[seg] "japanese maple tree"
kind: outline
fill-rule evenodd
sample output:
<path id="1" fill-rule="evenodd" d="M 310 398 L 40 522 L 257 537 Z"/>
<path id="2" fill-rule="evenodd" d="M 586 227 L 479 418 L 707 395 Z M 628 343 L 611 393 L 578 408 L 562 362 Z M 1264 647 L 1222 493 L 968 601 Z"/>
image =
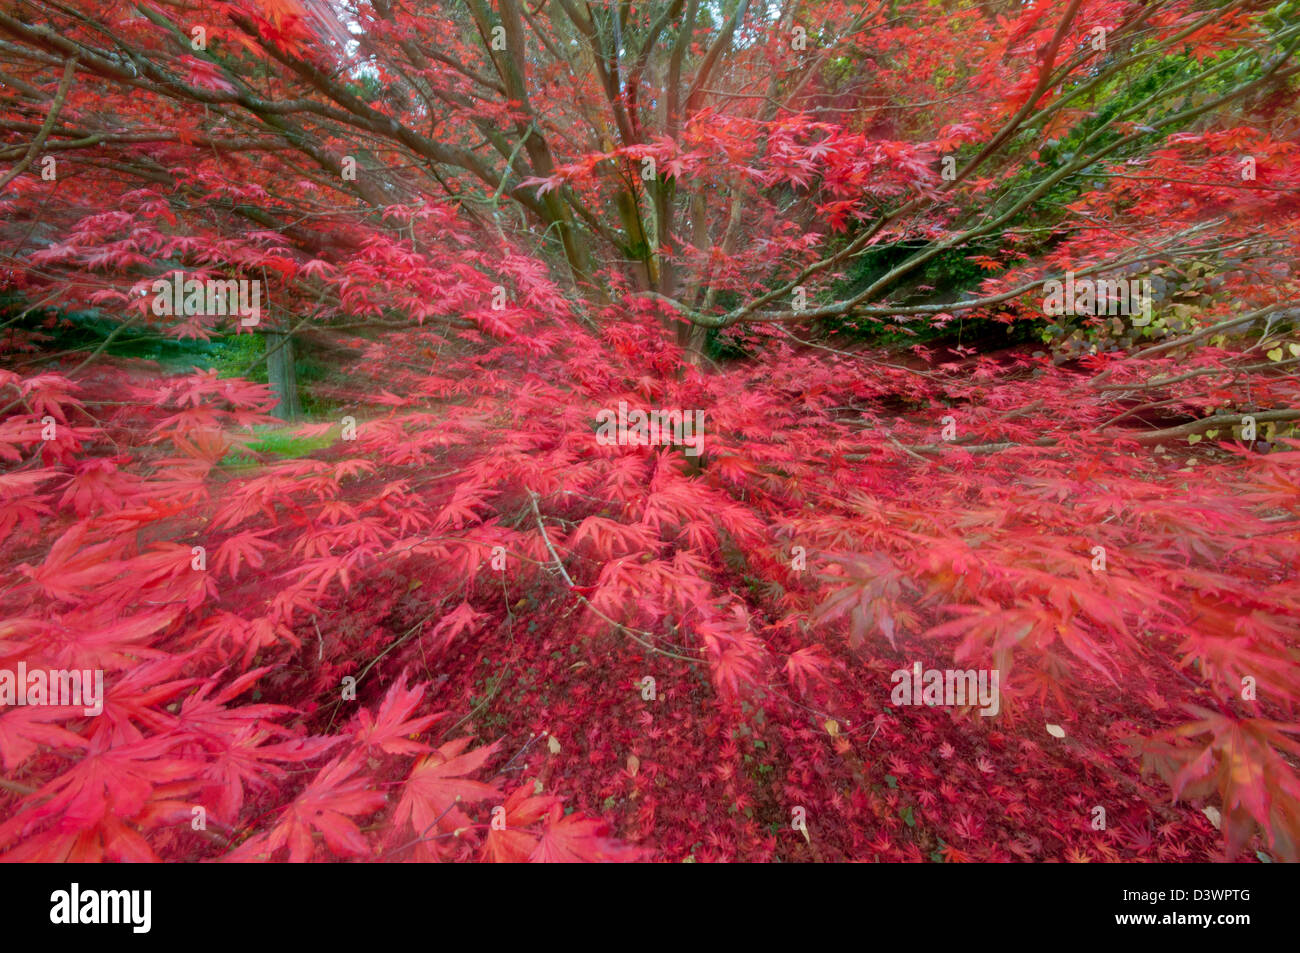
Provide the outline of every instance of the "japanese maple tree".
<path id="1" fill-rule="evenodd" d="M 0 670 L 102 670 L 102 712 L 57 705 L 0 706 L 0 858 L 11 860 L 1180 860 L 1296 859 L 1300 834 L 1300 514 L 1297 257 L 1300 234 L 1299 8 L 1294 1 L 779 2 L 727 0 L 44 2 L 0 9 L 0 292 Z M 122 357 L 113 342 L 139 332 L 170 343 L 261 337 L 269 382 Z M 892 675 L 915 668 L 998 672 L 998 709 L 896 702 Z M 600 414 L 621 406 L 703 413 L 698 447 L 598 440 Z M 160 306 L 156 286 L 175 277 L 256 283 L 260 311 Z M 1147 312 L 1049 308 L 1052 293 L 1106 283 L 1151 287 Z M 332 350 L 314 413 L 299 407 L 293 356 L 307 341 Z M 272 453 L 257 434 L 288 419 L 307 451 Z M 69 352 L 59 345 L 86 314 L 107 322 L 102 339 Z"/>

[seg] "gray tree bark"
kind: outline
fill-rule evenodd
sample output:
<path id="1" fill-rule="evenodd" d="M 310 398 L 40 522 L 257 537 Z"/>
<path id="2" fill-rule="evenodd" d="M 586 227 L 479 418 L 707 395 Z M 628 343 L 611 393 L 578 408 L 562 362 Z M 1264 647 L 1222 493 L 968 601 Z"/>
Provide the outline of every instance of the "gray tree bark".
<path id="1" fill-rule="evenodd" d="M 264 334 L 267 357 L 268 380 L 279 401 L 272 412 L 277 418 L 290 422 L 298 420 L 303 416 L 298 394 L 295 366 L 295 360 L 292 334 L 267 330 Z"/>

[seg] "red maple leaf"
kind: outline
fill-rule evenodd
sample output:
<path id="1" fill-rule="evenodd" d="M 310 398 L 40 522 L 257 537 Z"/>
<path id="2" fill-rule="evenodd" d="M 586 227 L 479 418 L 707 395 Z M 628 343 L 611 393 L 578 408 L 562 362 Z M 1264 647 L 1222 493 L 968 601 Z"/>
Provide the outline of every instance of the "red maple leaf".
<path id="1" fill-rule="evenodd" d="M 552 807 L 537 844 L 529 858 L 532 862 L 551 863 L 634 862 L 645 855 L 643 850 L 606 837 L 608 826 L 605 822 L 576 813 L 565 815 L 561 806 L 555 803 Z"/>

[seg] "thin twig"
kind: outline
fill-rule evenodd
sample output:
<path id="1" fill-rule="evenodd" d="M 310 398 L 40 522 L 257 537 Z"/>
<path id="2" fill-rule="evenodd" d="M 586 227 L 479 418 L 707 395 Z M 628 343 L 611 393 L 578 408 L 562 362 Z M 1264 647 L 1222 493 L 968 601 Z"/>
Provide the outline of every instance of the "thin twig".
<path id="1" fill-rule="evenodd" d="M 637 636 L 637 631 L 652 638 L 655 634 L 639 630 L 635 630 L 611 618 L 596 608 L 582 594 L 575 591 L 576 587 L 562 561 L 553 546 L 545 529 L 537 503 L 538 495 L 530 492 L 530 503 L 545 545 L 559 571 L 573 594 L 589 609 L 603 620 L 627 633 L 630 638 L 648 650 L 669 657 L 693 663 L 701 664 L 706 660 L 695 657 L 680 655 L 658 647 Z"/>

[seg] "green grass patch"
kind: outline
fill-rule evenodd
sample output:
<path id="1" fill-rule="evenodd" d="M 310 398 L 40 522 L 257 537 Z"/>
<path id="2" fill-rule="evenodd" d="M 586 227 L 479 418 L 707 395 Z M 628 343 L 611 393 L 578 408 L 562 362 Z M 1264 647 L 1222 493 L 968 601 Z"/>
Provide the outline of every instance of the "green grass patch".
<path id="1" fill-rule="evenodd" d="M 267 426 L 253 428 L 255 437 L 240 449 L 230 451 L 222 461 L 222 466 L 238 467 L 258 465 L 267 456 L 285 459 L 300 458 L 334 443 L 338 436 L 328 433 L 318 437 L 303 437 L 294 432 L 300 425 L 294 424 L 281 427 Z"/>

